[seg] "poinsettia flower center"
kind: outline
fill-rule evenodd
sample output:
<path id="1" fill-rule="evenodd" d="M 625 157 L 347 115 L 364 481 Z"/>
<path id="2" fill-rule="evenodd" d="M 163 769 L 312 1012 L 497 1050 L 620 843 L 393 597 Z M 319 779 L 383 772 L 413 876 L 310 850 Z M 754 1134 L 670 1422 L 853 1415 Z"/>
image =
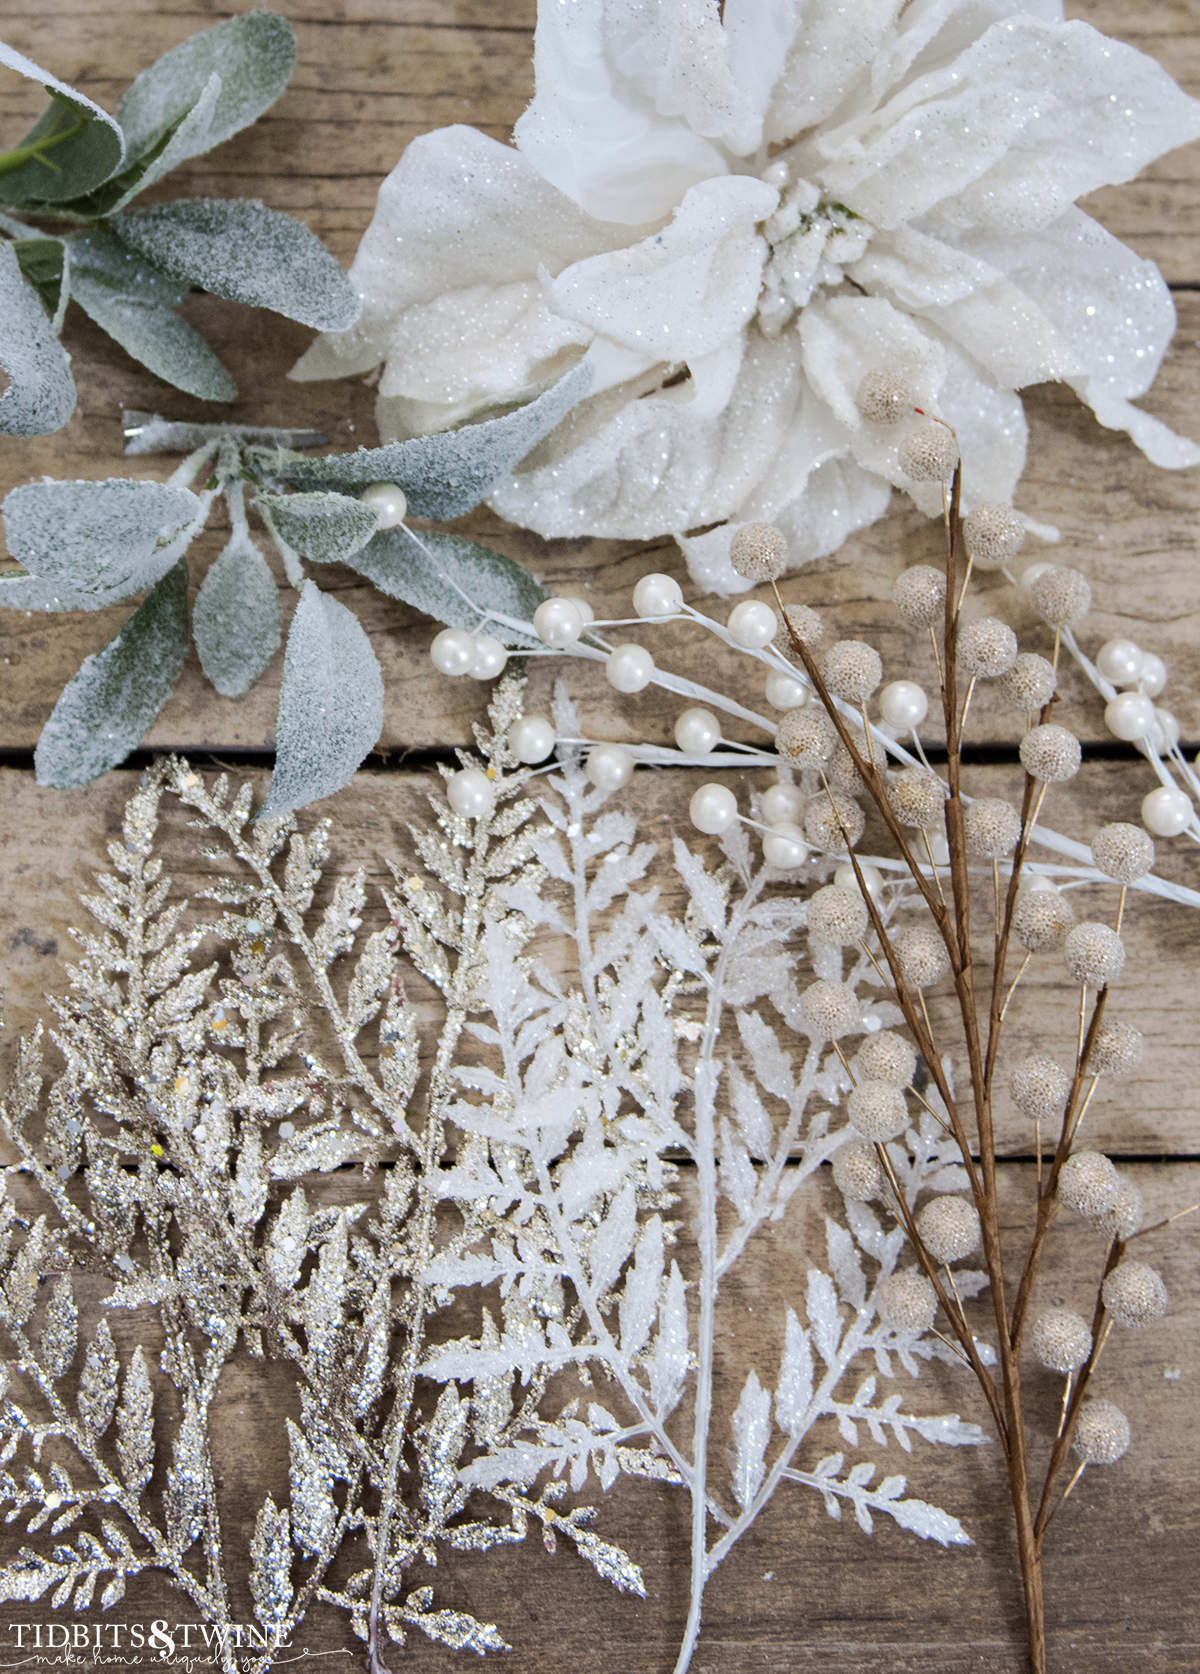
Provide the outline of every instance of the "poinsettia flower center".
<path id="1" fill-rule="evenodd" d="M 764 171 L 763 180 L 781 189 L 780 205 L 759 227 L 770 251 L 763 273 L 763 287 L 758 307 L 758 323 L 765 336 L 775 339 L 817 290 L 831 289 L 844 282 L 844 265 L 863 257 L 875 229 L 868 221 L 822 192 L 820 188 L 806 179 L 789 180 L 787 163 L 777 159 Z"/>

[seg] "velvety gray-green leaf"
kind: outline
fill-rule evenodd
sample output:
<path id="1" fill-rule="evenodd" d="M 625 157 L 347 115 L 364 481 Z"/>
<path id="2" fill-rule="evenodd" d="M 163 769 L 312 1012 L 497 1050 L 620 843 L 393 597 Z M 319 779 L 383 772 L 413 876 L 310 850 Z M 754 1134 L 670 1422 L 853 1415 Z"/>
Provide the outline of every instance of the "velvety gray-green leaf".
<path id="1" fill-rule="evenodd" d="M 37 782 L 56 788 L 79 788 L 119 764 L 140 741 L 168 699 L 182 670 L 188 640 L 187 565 L 181 559 L 159 582 L 119 633 L 99 654 L 86 658 L 79 672 L 65 688 L 43 730 L 34 754 Z"/>
<path id="2" fill-rule="evenodd" d="M 73 200 L 68 207 L 72 214 L 92 219 L 117 212 L 182 162 L 211 148 L 212 126 L 221 92 L 221 76 L 213 73 L 193 105 L 175 126 L 166 130 L 153 147 L 129 167 L 91 193 Z"/>
<path id="3" fill-rule="evenodd" d="M 106 111 L 1 41 L 0 62 L 40 85 L 51 94 L 51 106 L 13 153 L 9 153 L 7 170 L 0 158 L 0 200 L 14 205 L 35 201 L 62 202 L 92 189 L 122 167 L 126 152 L 124 135 L 117 121 Z M 47 160 L 19 162 L 19 152 L 33 146 Z"/>
<path id="4" fill-rule="evenodd" d="M 74 610 L 95 611 L 128 597 L 131 589 L 122 586 L 105 592 L 86 592 L 58 583 L 44 581 L 35 576 L 16 572 L 0 573 L 0 608 L 52 613 Z"/>
<path id="5" fill-rule="evenodd" d="M 285 652 L 277 731 L 276 762 L 268 797 L 257 818 L 272 817 L 335 793 L 348 782 L 378 739 L 383 717 L 383 684 L 379 666 L 367 636 L 353 613 L 306 580 L 292 623 Z"/>
<path id="6" fill-rule="evenodd" d="M 552 595 L 534 576 L 506 556 L 460 536 L 438 532 L 414 532 L 402 526 L 380 532 L 347 562 L 380 590 L 407 603 L 449 626 L 488 632 L 509 647 L 529 647 L 539 643 L 533 635 L 484 618 L 492 611 L 528 622 L 539 604 Z"/>
<path id="7" fill-rule="evenodd" d="M 369 450 L 317 459 L 297 458 L 274 468 L 275 474 L 306 488 L 333 487 L 346 492 L 376 482 L 394 482 L 404 490 L 411 515 L 438 520 L 457 518 L 477 505 L 494 482 L 514 468 L 586 394 L 592 382 L 592 369 L 581 363 L 537 399 L 511 413 L 454 430 Z"/>
<path id="8" fill-rule="evenodd" d="M 111 478 L 102 482 L 35 482 L 17 487 L 4 499 L 2 511 L 9 554 L 44 582 L 60 584 L 79 593 L 121 597 L 157 582 L 181 555 L 172 544 L 201 514 L 201 501 L 190 491 L 155 482 Z"/>
<path id="9" fill-rule="evenodd" d="M 59 238 L 16 238 L 12 247 L 24 278 L 36 289 L 51 320 L 51 329 L 57 334 L 61 329 L 69 293 L 69 258 L 65 243 Z"/>
<path id="10" fill-rule="evenodd" d="M 277 587 L 268 565 L 253 544 L 244 537 L 232 540 L 210 568 L 199 591 L 193 611 L 193 637 L 204 672 L 219 693 L 228 696 L 240 695 L 255 683 L 280 645 L 281 631 Z"/>
<path id="11" fill-rule="evenodd" d="M 379 515 L 372 507 L 357 499 L 332 492 L 312 492 L 278 496 L 259 493 L 256 502 L 258 510 L 270 527 L 294 551 L 314 562 L 348 561 L 373 536 Z"/>
<path id="12" fill-rule="evenodd" d="M 296 50 L 293 29 L 285 19 L 270 11 L 249 11 L 190 37 L 136 77 L 121 102 L 117 117 L 125 136 L 129 162 L 145 158 L 190 113 L 215 74 L 221 85 L 204 144 L 186 155 L 196 155 L 219 144 L 255 121 L 283 93 L 294 67 Z"/>
<path id="13" fill-rule="evenodd" d="M 192 283 L 226 299 L 264 307 L 318 329 L 341 331 L 354 323 L 361 312 L 361 299 L 328 251 L 308 229 L 290 217 L 256 203 L 216 199 L 187 199 L 128 212 L 114 224 L 121 239 L 182 283 Z"/>
<path id="14" fill-rule="evenodd" d="M 198 333 L 173 310 L 188 289 L 161 271 L 144 255 L 127 247 L 113 232 L 97 228 L 66 240 L 70 255 L 71 292 L 90 317 L 136 359 L 165 381 L 204 400 L 232 401 L 238 391 L 230 374 Z"/>
<path id="15" fill-rule="evenodd" d="M 0 239 L 0 365 L 11 380 L 0 400 L 0 434 L 28 437 L 51 433 L 64 425 L 75 407 L 76 393 L 68 361 L 36 292 L 24 281 L 12 244 Z"/>

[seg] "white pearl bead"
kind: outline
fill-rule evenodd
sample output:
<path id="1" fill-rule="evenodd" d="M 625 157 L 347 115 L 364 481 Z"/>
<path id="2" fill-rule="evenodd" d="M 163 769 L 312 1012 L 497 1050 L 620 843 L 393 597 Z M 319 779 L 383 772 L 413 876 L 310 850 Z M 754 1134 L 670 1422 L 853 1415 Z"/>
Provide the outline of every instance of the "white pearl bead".
<path id="1" fill-rule="evenodd" d="M 1022 572 L 1019 579 L 1019 585 L 1027 593 L 1037 579 L 1053 566 L 1045 562 L 1040 562 L 1026 567 Z"/>
<path id="2" fill-rule="evenodd" d="M 762 794 L 761 805 L 763 822 L 772 825 L 788 822 L 797 822 L 801 820 L 807 800 L 802 791 L 794 785 L 780 782 L 771 786 Z"/>
<path id="3" fill-rule="evenodd" d="M 1162 659 L 1153 653 L 1144 653 L 1139 684 L 1145 695 L 1153 699 L 1161 695 L 1167 682 L 1167 669 Z"/>
<path id="4" fill-rule="evenodd" d="M 738 646 L 750 650 L 760 649 L 771 641 L 777 630 L 778 624 L 775 612 L 768 606 L 760 601 L 748 600 L 737 605 L 730 614 L 727 625 L 730 636 Z"/>
<path id="5" fill-rule="evenodd" d="M 768 673 L 765 688 L 766 701 L 775 709 L 786 711 L 802 707 L 809 699 L 809 689 L 795 678 L 779 670 L 772 670 Z"/>
<path id="6" fill-rule="evenodd" d="M 489 812 L 494 802 L 494 785 L 483 770 L 468 767 L 456 773 L 448 780 L 447 793 L 452 807 L 461 816 L 474 819 L 481 818 Z"/>
<path id="7" fill-rule="evenodd" d="M 1058 892 L 1058 887 L 1051 878 L 1043 874 L 1023 872 L 1018 893 Z"/>
<path id="8" fill-rule="evenodd" d="M 436 668 L 442 673 L 449 676 L 464 675 L 471 671 L 478 649 L 476 640 L 467 630 L 448 628 L 438 633 L 430 645 L 430 656 Z"/>
<path id="9" fill-rule="evenodd" d="M 703 833 L 711 835 L 723 834 L 737 818 L 737 802 L 734 793 L 719 783 L 709 783 L 700 787 L 692 796 L 689 806 L 689 815 L 694 826 Z"/>
<path id="10" fill-rule="evenodd" d="M 593 747 L 589 753 L 585 771 L 587 777 L 597 788 L 608 791 L 619 789 L 628 781 L 633 769 L 633 758 L 625 748 L 616 743 L 602 743 Z"/>
<path id="11" fill-rule="evenodd" d="M 556 741 L 556 732 L 550 721 L 540 716 L 524 715 L 512 723 L 506 736 L 509 748 L 518 761 L 527 764 L 537 763 L 545 759 L 553 749 Z"/>
<path id="12" fill-rule="evenodd" d="M 868 864 L 860 864 L 863 882 L 867 892 L 876 903 L 880 900 L 885 880 L 879 869 Z M 834 876 L 834 882 L 837 887 L 856 892 L 858 885 L 853 868 L 848 862 L 837 866 Z"/>
<path id="13" fill-rule="evenodd" d="M 641 618 L 652 618 L 672 615 L 678 612 L 683 602 L 682 589 L 672 577 L 659 573 L 651 573 L 641 578 L 635 586 L 633 594 L 633 605 L 635 613 Z"/>
<path id="14" fill-rule="evenodd" d="M 703 707 L 692 707 L 681 713 L 675 724 L 674 735 L 679 749 L 689 755 L 705 754 L 712 750 L 721 739 L 720 723 L 717 717 Z"/>
<path id="15" fill-rule="evenodd" d="M 950 857 L 948 841 L 944 833 L 930 830 L 926 834 L 933 863 L 936 867 L 942 867 L 949 864 Z M 916 852 L 918 859 L 929 857 L 923 855 L 925 843 L 923 839 Z"/>
<path id="16" fill-rule="evenodd" d="M 1136 685 L 1142 674 L 1144 658 L 1140 648 L 1131 640 L 1118 638 L 1106 642 L 1101 648 L 1096 659 L 1096 665 L 1102 675 L 1119 687 Z"/>
<path id="17" fill-rule="evenodd" d="M 1161 785 L 1143 799 L 1141 811 L 1143 822 L 1153 834 L 1164 837 L 1173 837 L 1182 833 L 1192 821 L 1193 809 L 1190 800 L 1182 791 Z"/>
<path id="18" fill-rule="evenodd" d="M 381 530 L 396 527 L 403 523 L 407 509 L 406 496 L 397 484 L 384 482 L 368 485 L 360 495 L 360 500 L 375 509 L 378 515 L 377 528 Z"/>
<path id="19" fill-rule="evenodd" d="M 1179 741 L 1181 730 L 1177 719 L 1171 712 L 1155 707 L 1154 718 L 1149 737 L 1151 743 L 1160 755 L 1168 754 Z"/>
<path id="20" fill-rule="evenodd" d="M 811 852 L 799 825 L 791 821 L 781 821 L 773 824 L 768 832 L 763 835 L 762 846 L 764 858 L 769 864 L 784 869 L 793 869 L 803 864 Z"/>
<path id="21" fill-rule="evenodd" d="M 585 624 L 583 615 L 576 601 L 564 598 L 552 598 L 542 602 L 534 612 L 533 626 L 540 639 L 547 645 L 556 648 L 562 648 L 580 639 Z"/>
<path id="22" fill-rule="evenodd" d="M 1145 737 L 1150 731 L 1154 722 L 1154 706 L 1149 698 L 1136 692 L 1125 692 L 1108 702 L 1105 709 L 1105 724 L 1114 736 L 1125 741 L 1133 741 Z"/>
<path id="23" fill-rule="evenodd" d="M 641 692 L 651 681 L 656 671 L 652 655 L 641 645 L 628 644 L 618 648 L 608 658 L 605 671 L 608 682 L 615 690 L 627 694 Z"/>
<path id="24" fill-rule="evenodd" d="M 922 688 L 913 681 L 899 680 L 890 683 L 883 688 L 879 701 L 881 714 L 886 723 L 901 733 L 913 731 L 925 721 L 929 708 L 928 698 Z"/>
<path id="25" fill-rule="evenodd" d="M 482 636 L 476 640 L 476 655 L 470 670 L 471 676 L 477 680 L 491 680 L 503 673 L 507 659 L 507 650 L 494 636 Z"/>
<path id="26" fill-rule="evenodd" d="M 593 608 L 587 600 L 581 597 L 573 595 L 560 595 L 576 607 L 585 625 L 592 623 L 595 619 L 595 613 Z"/>

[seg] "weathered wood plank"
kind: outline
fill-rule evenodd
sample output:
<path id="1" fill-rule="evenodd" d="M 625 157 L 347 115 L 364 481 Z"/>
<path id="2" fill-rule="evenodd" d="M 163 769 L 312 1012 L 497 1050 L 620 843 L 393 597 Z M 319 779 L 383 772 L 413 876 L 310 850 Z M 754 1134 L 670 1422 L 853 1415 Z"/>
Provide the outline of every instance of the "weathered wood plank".
<path id="1" fill-rule="evenodd" d="M 41 995 L 66 990 L 60 962 L 74 957 L 69 929 L 90 923 L 77 898 L 94 890 L 94 872 L 108 869 L 105 842 L 120 829 L 121 812 L 137 776 L 114 772 L 84 791 L 64 793 L 37 786 L 28 772 L 1 770 L 0 801 L 6 815 L 0 843 L 0 945 L 5 953 L 9 1040 L 48 1014 Z M 1196 1088 L 1200 1083 L 1200 1041 L 1194 1026 L 1194 992 L 1200 976 L 1200 914 L 1135 892 L 1126 911 L 1127 970 L 1111 997 L 1110 1012 L 1143 1031 L 1147 1045 L 1143 1067 L 1130 1082 L 1102 1082 L 1087 1117 L 1092 1142 L 1119 1155 L 1151 1155 L 1200 1153 Z M 369 885 L 368 927 L 384 922 L 378 886 L 390 882 L 386 858 L 410 864 L 409 824 L 426 825 L 431 818 L 426 798 L 441 782 L 426 774 L 363 772 L 338 798 L 303 815 L 306 825 L 329 813 L 335 822 L 330 878 L 364 867 Z M 1069 1063 L 1077 1030 L 1078 995 L 1058 955 L 1047 953 L 1034 958 L 1010 1008 L 1003 1059 L 1012 1061 L 1032 1050 L 1048 1051 Z M 698 838 L 686 820 L 686 801 L 698 780 L 679 771 L 637 773 L 623 804 L 637 810 L 642 836 L 661 845 L 649 876 L 672 911 L 682 912 L 681 883 L 670 864 L 670 838 L 679 830 L 715 855 L 715 841 Z M 1049 827 L 1085 841 L 1100 824 L 1135 812 L 1147 775 L 1135 765 L 1092 762 L 1070 785 L 1048 796 L 1042 818 Z M 183 810 L 165 803 L 160 852 L 181 896 L 190 894 L 207 868 Z M 967 1073 L 948 983 L 928 996 L 939 1050 L 950 1052 L 964 1087 Z M 1020 775 L 1011 768 L 975 767 L 963 779 L 968 794 L 1020 798 Z M 1031 1155 L 1033 1134 L 1003 1090 L 997 1113 L 999 1147 L 1017 1155 Z M 1113 921 L 1116 888 L 1095 885 L 1071 893 L 1077 916 Z M 1200 873 L 1194 852 L 1162 842 L 1159 871 L 1196 887 Z M 405 977 L 428 1020 L 430 1053 L 439 1014 L 432 992 L 414 975 Z M 719 774 L 748 807 L 748 787 L 771 782 L 768 774 L 735 772 Z M 864 853 L 895 853 L 881 825 L 872 821 L 861 848 Z M 984 942 L 990 935 L 990 880 L 980 883 L 977 930 Z M 570 981 L 573 968 L 564 947 L 556 965 Z"/>
<path id="2" fill-rule="evenodd" d="M 976 1545 L 943 1551 L 879 1518 L 869 1539 L 848 1515 L 832 1524 L 811 1494 L 787 1484 L 710 1584 L 704 1629 L 693 1667 L 701 1674 L 817 1668 L 839 1674 L 1023 1674 L 1017 1569 L 998 1448 L 938 1450 L 918 1441 L 912 1454 L 864 1444 L 879 1476 L 901 1472 L 910 1495 L 930 1499 L 963 1520 Z M 1200 1462 L 1194 1394 L 1200 1363 L 1194 1300 L 1200 1273 L 1200 1239 L 1194 1218 L 1155 1238 L 1147 1255 L 1162 1271 L 1173 1301 L 1167 1318 L 1149 1332 L 1115 1332 L 1096 1382 L 1132 1419 L 1134 1446 L 1116 1467 L 1088 1471 L 1058 1519 L 1047 1549 L 1047 1612 L 1052 1674 L 1182 1674 L 1196 1666 L 1197 1637 L 1192 1605 L 1195 1541 L 1200 1530 Z M 680 1491 L 623 1477 L 606 1496 L 590 1481 L 581 1498 L 599 1508 L 598 1533 L 623 1545 L 644 1568 L 647 1598 L 619 1597 L 564 1548 L 551 1558 L 534 1537 L 485 1557 L 443 1554 L 436 1572 L 413 1571 L 412 1586 L 432 1584 L 437 1602 L 497 1623 L 513 1646 L 503 1665 L 513 1674 L 537 1674 L 566 1665 L 588 1674 L 669 1674 L 686 1613 L 688 1510 Z M 814 1180 L 798 1194 L 784 1222 L 751 1248 L 725 1284 L 718 1323 L 713 1483 L 723 1491 L 728 1420 L 749 1367 L 774 1385 L 785 1307 L 801 1306 L 809 1257 L 825 1264 L 823 1213 L 839 1208 L 831 1186 Z M 213 1409 L 220 1442 L 218 1486 L 235 1611 L 252 1620 L 240 1577 L 258 1508 L 267 1492 L 286 1500 L 286 1446 L 281 1419 L 299 1406 L 284 1363 L 231 1367 Z M 1088 1311 L 1103 1257 L 1097 1242 L 1066 1224 L 1052 1236 L 1035 1304 L 1064 1303 Z M 970 1375 L 935 1363 L 914 1384 L 902 1373 L 895 1390 L 914 1413 L 956 1411 L 991 1429 Z M 337 1656 L 337 1667 L 362 1668 L 363 1649 L 340 1616 L 319 1608 L 298 1635 L 291 1655 Z M 1134 1164 L 1128 1170 L 1157 1214 L 1170 1214 L 1196 1198 L 1197 1165 Z M 195 1621 L 195 1610 L 152 1576 L 136 1578 L 114 1618 L 142 1623 Z M 1030 1364 L 1025 1381 L 1037 1461 L 1044 1457 L 1057 1415 L 1060 1381 Z M 1035 1183 L 1030 1165 L 1008 1165 L 1000 1171 L 1004 1227 L 1016 1253 Z M 16 1648 L 15 1622 L 74 1621 L 44 1606 L 10 1603 L 0 1627 L 0 1649 Z M 143 1315 L 118 1309 L 109 1319 L 121 1353 L 156 1338 Z M 404 1667 L 418 1674 L 445 1669 L 447 1652 L 413 1633 L 404 1650 Z M 351 1173 L 318 1182 L 309 1201 L 360 1201 L 371 1190 Z M 801 1468 L 846 1447 L 831 1425 L 804 1444 Z M 681 1181 L 679 1259 L 689 1269 L 691 1180 Z M 45 1547 L 45 1537 L 8 1527 L 0 1545 Z M 986 1294 L 969 1308 L 982 1336 L 994 1330 Z M 586 1395 L 620 1411 L 619 1395 L 599 1386 Z M 92 1288 L 81 1335 L 94 1327 L 99 1288 Z M 170 1426 L 160 1421 L 160 1455 Z"/>

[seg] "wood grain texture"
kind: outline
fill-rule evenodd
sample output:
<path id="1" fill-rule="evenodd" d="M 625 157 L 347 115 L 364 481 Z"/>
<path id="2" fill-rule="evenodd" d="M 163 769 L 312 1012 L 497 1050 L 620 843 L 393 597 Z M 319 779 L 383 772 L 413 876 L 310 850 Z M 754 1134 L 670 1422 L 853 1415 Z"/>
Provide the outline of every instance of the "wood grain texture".
<path id="1" fill-rule="evenodd" d="M 496 8 L 445 0 L 332 7 L 306 0 L 283 8 L 297 25 L 301 61 L 291 88 L 258 125 L 164 181 L 154 195 L 254 195 L 307 221 L 347 263 L 372 210 L 377 182 L 415 133 L 465 119 L 504 139 L 529 94 L 531 5 Z M 1097 604 L 1082 633 L 1087 648 L 1124 633 L 1164 656 L 1172 673 L 1167 697 L 1189 738 L 1200 743 L 1200 671 L 1186 650 L 1200 630 L 1200 571 L 1191 561 L 1200 509 L 1200 472 L 1168 473 L 1149 465 L 1124 436 L 1102 430 L 1068 390 L 1046 386 L 1030 393 L 1031 451 L 1018 502 L 1030 513 L 1063 529 L 1063 544 L 1049 555 L 1082 568 L 1093 581 Z M 163 409 L 175 417 L 210 417 L 219 410 L 170 390 L 132 361 L 72 306 L 67 330 L 80 388 L 80 408 L 59 435 L 5 446 L 0 455 L 0 491 L 45 472 L 62 478 L 161 474 L 161 462 L 118 459 L 120 408 Z M 311 335 L 291 323 L 245 309 L 196 294 L 183 310 L 228 361 L 243 393 L 228 415 L 238 421 L 319 425 L 341 448 L 375 440 L 371 393 L 359 379 L 295 386 L 285 376 Z M 5 37 L 114 108 L 130 74 L 225 9 L 134 1 L 116 14 L 92 0 L 57 0 L 47 8 L 8 10 Z M 892 515 L 787 583 L 787 595 L 823 606 L 832 632 L 867 634 L 880 644 L 889 673 L 932 677 L 931 656 L 898 624 L 889 593 L 897 570 L 938 552 L 939 531 L 895 496 Z M 466 742 L 479 690 L 430 673 L 428 620 L 376 594 L 349 571 L 326 568 L 321 581 L 360 614 L 384 670 L 388 694 L 381 745 L 387 749 Z M 100 613 L 40 617 L 0 612 L 0 746 L 31 749 L 62 687 L 86 656 L 106 643 L 134 608 L 132 601 Z M 650 566 L 686 578 L 674 543 L 547 541 L 504 525 L 484 508 L 457 524 L 526 564 L 551 586 L 585 590 L 601 616 L 625 616 L 633 582 Z M 241 700 L 219 698 L 191 654 L 180 685 L 147 738 L 156 747 L 272 748 L 281 661 Z M 1200 147 L 1171 153 L 1134 185 L 1109 190 L 1093 208 L 1119 236 L 1166 263 L 1121 217 L 1127 212 L 1160 238 L 1194 240 Z M 1187 8 L 1164 0 L 1132 18 L 1097 0 L 1075 12 L 1160 58 L 1187 86 L 1200 76 Z M 680 702 L 653 689 L 633 704 L 616 699 L 595 665 L 569 671 L 595 736 L 667 742 Z M 1200 424 L 1200 295 L 1180 294 L 1180 329 L 1146 407 L 1185 433 Z M 1045 632 L 993 577 L 974 593 L 973 609 L 1009 612 L 1030 648 L 1045 648 Z M 1100 701 L 1073 672 L 1063 681 L 1072 723 L 1084 738 L 1105 739 Z M 652 647 L 664 669 L 689 670 L 699 630 L 656 629 Z M 762 709 L 758 668 L 721 654 L 722 682 L 742 703 Z M 16 132 L 41 95 L 7 77 L 0 84 L 0 121 Z M 972 714 L 976 738 L 1011 741 L 1014 721 L 982 694 Z M 1200 249 L 1163 268 L 1179 282 L 1200 282 Z M 222 544 L 217 530 L 195 547 L 194 588 Z M 286 616 L 294 599 L 279 575 Z"/>
<path id="2" fill-rule="evenodd" d="M 813 1494 L 787 1483 L 710 1584 L 704 1628 L 693 1666 L 699 1674 L 743 1674 L 813 1668 L 844 1674 L 1023 1674 L 1017 1566 L 1006 1513 L 1002 1463 L 997 1447 L 939 1449 L 916 1441 L 913 1453 L 865 1444 L 877 1475 L 903 1473 L 909 1494 L 930 1499 L 962 1520 L 976 1543 L 968 1548 L 933 1548 L 881 1518 L 868 1538 L 849 1516 L 831 1523 Z M 1152 1330 L 1115 1333 L 1096 1386 L 1128 1414 L 1135 1430 L 1132 1451 L 1117 1466 L 1089 1469 L 1057 1521 L 1046 1552 L 1048 1634 L 1053 1674 L 1182 1674 L 1197 1667 L 1200 1637 L 1194 1610 L 1194 1544 L 1200 1529 L 1200 1456 L 1196 1399 L 1200 1354 L 1194 1300 L 1200 1275 L 1200 1240 L 1194 1218 L 1152 1243 L 1172 1300 L 1167 1318 Z M 413 1570 L 412 1584 L 434 1586 L 436 1602 L 497 1623 L 514 1648 L 502 1661 L 507 1674 L 543 1674 L 566 1666 L 583 1674 L 670 1674 L 686 1611 L 687 1506 L 678 1490 L 624 1477 L 604 1496 L 592 1480 L 579 1498 L 598 1507 L 600 1535 L 622 1544 L 643 1567 L 647 1598 L 619 1597 L 563 1547 L 551 1558 L 535 1538 L 485 1557 L 442 1555 L 436 1571 Z M 753 1243 L 722 1291 L 718 1324 L 713 1481 L 722 1485 L 728 1422 L 749 1366 L 773 1385 L 786 1306 L 801 1305 L 809 1254 L 824 1263 L 823 1213 L 838 1209 L 837 1194 L 823 1177 L 807 1184 L 770 1240 Z M 288 1472 L 283 1417 L 299 1413 L 286 1365 L 269 1362 L 226 1372 L 213 1412 L 227 1446 L 218 1487 L 234 1609 L 252 1620 L 241 1576 L 258 1506 L 269 1491 L 281 1502 Z M 1063 1303 L 1089 1311 L 1104 1253 L 1093 1239 L 1065 1223 L 1052 1238 L 1035 1306 Z M 957 1412 L 990 1428 L 970 1375 L 935 1363 L 914 1383 L 902 1372 L 894 1389 L 914 1413 Z M 335 1613 L 317 1609 L 296 1637 L 291 1655 L 326 1658 L 334 1669 L 360 1669 L 364 1650 Z M 126 1621 L 195 1621 L 194 1610 L 152 1575 L 136 1579 L 112 1617 Z M 1195 1172 L 1177 1164 L 1134 1164 L 1127 1169 L 1158 1214 L 1187 1204 Z M 1056 1418 L 1061 1381 L 1031 1365 L 1026 1373 L 1037 1461 L 1046 1454 Z M 1032 1167 L 1014 1163 L 1001 1169 L 1004 1233 L 1017 1249 L 1034 1187 Z M 447 1668 L 449 1653 L 414 1633 L 391 1667 L 429 1674 Z M 309 1203 L 363 1201 L 372 1191 L 350 1170 L 318 1182 Z M 136 1342 L 155 1342 L 151 1319 L 119 1309 L 109 1319 L 123 1358 Z M 15 1603 L 0 1620 L 0 1654 L 15 1658 L 12 1622 L 68 1621 L 41 1606 Z M 846 1447 L 830 1425 L 805 1443 L 801 1468 Z M 690 1179 L 681 1182 L 679 1259 L 688 1270 Z M 969 1307 L 981 1336 L 991 1327 L 986 1297 Z M 157 1423 L 160 1460 L 172 1427 L 166 1404 Z M 440 1324 L 448 1338 L 457 1331 L 453 1311 Z M 590 1392 L 620 1411 L 614 1391 Z M 99 1288 L 85 1317 L 94 1330 Z M 549 1403 L 575 1393 L 564 1381 Z M 23 1538 L 15 1528 L 0 1535 L 14 1545 Z"/>

